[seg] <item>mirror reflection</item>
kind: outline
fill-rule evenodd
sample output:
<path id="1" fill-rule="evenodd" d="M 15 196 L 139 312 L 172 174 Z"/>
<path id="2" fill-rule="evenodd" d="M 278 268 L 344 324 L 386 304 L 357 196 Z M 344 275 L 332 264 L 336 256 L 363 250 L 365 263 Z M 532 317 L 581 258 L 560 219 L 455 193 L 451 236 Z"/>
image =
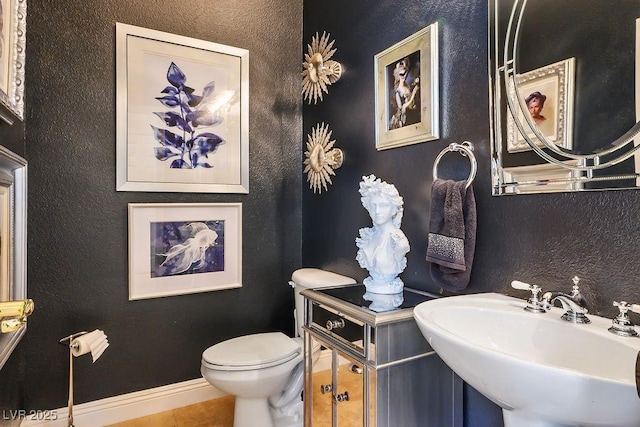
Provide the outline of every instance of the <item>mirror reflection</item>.
<path id="1" fill-rule="evenodd" d="M 492 116 L 492 178 L 494 195 L 534 192 L 577 191 L 629 188 L 640 186 L 640 145 L 637 100 L 638 58 L 640 2 L 628 0 L 609 1 L 601 0 L 534 0 L 490 0 L 490 61 Z"/>

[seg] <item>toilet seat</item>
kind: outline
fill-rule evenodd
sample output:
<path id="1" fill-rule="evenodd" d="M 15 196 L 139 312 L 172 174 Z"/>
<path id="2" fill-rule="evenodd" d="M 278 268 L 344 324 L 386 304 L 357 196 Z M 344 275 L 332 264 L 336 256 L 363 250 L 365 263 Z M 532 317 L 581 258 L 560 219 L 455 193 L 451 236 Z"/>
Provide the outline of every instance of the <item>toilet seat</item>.
<path id="1" fill-rule="evenodd" d="M 202 359 L 202 364 L 211 369 L 232 371 L 260 369 L 283 364 L 301 355 L 301 347 L 297 342 L 280 332 L 272 332 L 241 336 L 224 341 L 210 347 L 203 352 Z"/>

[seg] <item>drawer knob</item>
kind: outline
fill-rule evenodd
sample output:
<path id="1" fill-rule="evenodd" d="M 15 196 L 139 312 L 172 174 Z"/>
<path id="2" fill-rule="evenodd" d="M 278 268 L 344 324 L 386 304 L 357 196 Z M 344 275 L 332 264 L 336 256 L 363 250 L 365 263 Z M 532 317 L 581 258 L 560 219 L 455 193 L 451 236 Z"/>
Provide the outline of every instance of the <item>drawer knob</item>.
<path id="1" fill-rule="evenodd" d="M 345 323 L 344 319 L 340 319 L 336 320 L 328 320 L 326 324 L 326 328 L 330 331 L 334 329 L 344 328 L 345 327 Z"/>
<path id="2" fill-rule="evenodd" d="M 361 374 L 363 373 L 363 369 L 360 367 L 354 364 L 352 364 L 349 369 L 350 369 L 350 371 L 357 374 Z"/>
<path id="3" fill-rule="evenodd" d="M 334 396 L 335 401 L 338 402 L 349 401 L 349 396 L 348 391 L 343 392 L 345 393 L 339 394 Z"/>
<path id="4" fill-rule="evenodd" d="M 321 385 L 320 388 L 321 393 L 324 394 L 332 391 L 332 385 Z"/>

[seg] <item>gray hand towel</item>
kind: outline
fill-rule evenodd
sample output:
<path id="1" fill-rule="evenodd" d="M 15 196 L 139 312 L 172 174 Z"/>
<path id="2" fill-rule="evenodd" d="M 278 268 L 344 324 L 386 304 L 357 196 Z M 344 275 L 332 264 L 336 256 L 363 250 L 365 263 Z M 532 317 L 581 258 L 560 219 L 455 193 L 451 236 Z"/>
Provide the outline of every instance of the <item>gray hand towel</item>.
<path id="1" fill-rule="evenodd" d="M 430 262 L 430 274 L 435 283 L 444 289 L 450 291 L 461 291 L 468 286 L 474 256 L 477 221 L 475 199 L 472 186 L 466 187 L 467 182 L 436 179 L 432 185 L 432 191 L 428 243 L 426 260 Z"/>

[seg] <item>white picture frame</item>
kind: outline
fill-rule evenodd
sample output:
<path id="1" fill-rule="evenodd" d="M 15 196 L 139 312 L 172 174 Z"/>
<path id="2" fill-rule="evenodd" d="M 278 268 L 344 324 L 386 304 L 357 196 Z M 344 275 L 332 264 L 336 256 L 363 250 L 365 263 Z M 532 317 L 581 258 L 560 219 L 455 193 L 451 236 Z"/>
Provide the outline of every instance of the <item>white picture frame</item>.
<path id="1" fill-rule="evenodd" d="M 249 51 L 244 49 L 120 23 L 116 23 L 116 182 L 116 191 L 139 191 L 213 193 L 235 193 L 246 194 L 249 190 Z"/>
<path id="2" fill-rule="evenodd" d="M 242 203 L 130 203 L 128 207 L 129 225 L 129 300 L 137 300 L 187 294 L 242 287 Z"/>

